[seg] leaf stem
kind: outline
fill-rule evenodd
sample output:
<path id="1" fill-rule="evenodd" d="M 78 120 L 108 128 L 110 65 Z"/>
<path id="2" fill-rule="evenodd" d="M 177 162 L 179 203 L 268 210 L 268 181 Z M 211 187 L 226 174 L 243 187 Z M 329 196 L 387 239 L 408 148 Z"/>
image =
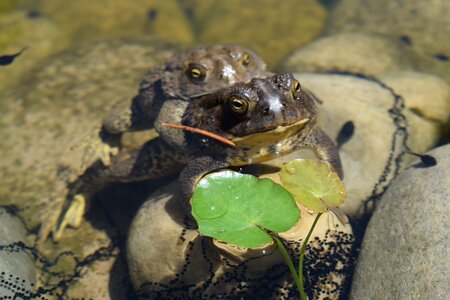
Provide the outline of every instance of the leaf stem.
<path id="1" fill-rule="evenodd" d="M 292 260 L 283 244 L 280 239 L 273 234 L 271 234 L 271 236 L 276 243 L 288 267 L 290 271 L 298 289 L 301 297 L 302 293 L 302 287 L 300 279 L 292 261 Z"/>
<path id="2" fill-rule="evenodd" d="M 303 242 L 300 252 L 299 261 L 298 275 L 300 286 L 299 290 L 300 292 L 300 299 L 303 300 L 307 300 L 307 295 L 304 288 L 303 277 L 303 266 L 304 256 L 309 239 L 322 213 L 318 213 L 304 241 Z"/>

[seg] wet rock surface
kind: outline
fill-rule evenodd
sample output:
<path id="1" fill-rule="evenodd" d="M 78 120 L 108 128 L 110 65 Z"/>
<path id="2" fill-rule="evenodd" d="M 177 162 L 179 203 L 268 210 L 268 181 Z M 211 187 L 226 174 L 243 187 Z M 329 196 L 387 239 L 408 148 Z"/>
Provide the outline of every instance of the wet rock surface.
<path id="1" fill-rule="evenodd" d="M 425 168 L 417 159 L 410 167 L 397 177 L 382 198 L 370 221 L 365 235 L 352 284 L 351 299 L 372 299 L 376 298 L 391 299 L 413 298 L 418 299 L 446 299 L 448 292 L 448 283 L 450 264 L 448 231 L 450 224 L 450 207 L 448 199 L 450 198 L 449 180 L 450 176 L 450 146 L 446 145 L 428 152 L 437 159 L 437 166 Z"/>

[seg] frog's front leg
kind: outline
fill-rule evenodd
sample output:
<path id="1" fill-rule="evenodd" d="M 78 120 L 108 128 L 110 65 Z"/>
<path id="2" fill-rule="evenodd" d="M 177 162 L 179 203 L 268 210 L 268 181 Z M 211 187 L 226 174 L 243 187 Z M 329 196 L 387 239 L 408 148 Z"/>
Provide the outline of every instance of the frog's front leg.
<path id="1" fill-rule="evenodd" d="M 139 93 L 129 101 L 121 101 L 116 103 L 110 111 L 104 118 L 102 122 L 101 129 L 97 130 L 96 139 L 88 145 L 91 149 L 91 156 L 101 159 L 105 166 L 110 165 L 110 158 L 118 153 L 122 134 L 126 132 L 147 130 L 153 128 L 153 124 L 164 101 L 165 97 L 161 85 L 161 69 L 154 69 L 148 73 L 140 84 Z"/>
<path id="2" fill-rule="evenodd" d="M 319 128 L 314 128 L 312 133 L 306 138 L 305 142 L 305 146 L 313 150 L 319 159 L 326 162 L 330 164 L 333 170 L 338 174 L 341 179 L 343 178 L 343 171 L 339 154 L 338 149 L 335 144 L 328 135 Z"/>
<path id="3" fill-rule="evenodd" d="M 216 156 L 212 156 L 205 155 L 196 158 L 189 162 L 185 168 L 182 171 L 179 177 L 179 179 L 181 190 L 181 200 L 183 205 L 190 210 L 190 199 L 195 189 L 195 187 L 199 180 L 206 174 L 219 169 L 228 167 L 232 164 L 230 162 L 227 158 Z"/>
<path id="4" fill-rule="evenodd" d="M 112 158 L 111 164 L 108 168 L 100 162 L 96 163 L 89 168 L 75 181 L 69 185 L 69 195 L 66 199 L 59 217 L 56 222 L 53 232 L 53 238 L 56 242 L 61 239 L 66 226 L 79 227 L 87 205 L 86 201 L 95 193 L 107 184 L 115 182 L 126 182 L 137 181 L 160 178 L 166 176 L 179 172 L 186 163 L 186 157 L 180 151 L 169 146 L 159 137 L 148 142 L 139 150 L 127 151 L 123 151 L 118 155 Z"/>

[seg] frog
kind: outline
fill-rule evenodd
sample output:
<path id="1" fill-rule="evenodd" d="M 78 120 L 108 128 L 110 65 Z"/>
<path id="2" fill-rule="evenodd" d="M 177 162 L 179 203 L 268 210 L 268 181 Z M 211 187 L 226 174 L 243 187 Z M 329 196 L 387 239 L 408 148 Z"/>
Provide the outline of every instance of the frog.
<path id="1" fill-rule="evenodd" d="M 103 119 L 99 127 L 95 129 L 74 147 L 84 148 L 84 155 L 79 169 L 76 175 L 84 173 L 91 165 L 102 164 L 108 168 L 111 164 L 111 158 L 122 152 L 122 137 L 125 132 L 141 131 L 154 129 L 158 132 L 160 127 L 154 125 L 163 104 L 169 100 L 189 101 L 189 99 L 213 92 L 221 88 L 232 85 L 238 82 L 245 82 L 256 76 L 267 76 L 266 64 L 253 50 L 237 45 L 214 45 L 186 51 L 175 54 L 166 62 L 148 71 L 140 83 L 137 95 L 133 97 L 128 101 L 121 101 L 115 104 Z M 83 198 L 75 197 L 76 201 L 72 201 L 72 206 L 67 208 L 67 203 L 63 203 L 67 197 L 63 196 L 52 200 L 54 207 L 58 207 L 52 216 L 43 221 L 39 234 L 39 244 L 46 240 L 56 223 L 63 224 L 58 227 L 63 229 L 68 223 L 78 228 L 80 220 L 77 216 L 84 210 L 85 204 Z M 183 113 L 173 102 L 168 102 L 165 106 L 166 110 L 171 111 L 173 121 L 179 120 Z M 58 233 L 55 237 L 57 241 L 62 233 Z M 161 161 L 168 155 L 162 154 Z M 64 181 L 77 181 L 77 178 Z M 69 213 L 60 212 L 61 209 Z M 68 215 L 61 218 L 61 214 Z"/>
<path id="2" fill-rule="evenodd" d="M 209 137 L 172 128 L 174 135 L 168 144 L 168 137 L 159 137 L 149 141 L 141 148 L 113 157 L 111 166 L 107 167 L 99 162 L 88 169 L 71 187 L 71 196 L 76 203 L 81 198 L 87 197 L 103 185 L 114 182 L 125 182 L 152 179 L 172 173 L 179 173 L 183 207 L 189 207 L 189 200 L 198 181 L 204 175 L 219 169 L 239 166 L 266 161 L 305 148 L 313 150 L 319 160 L 327 162 L 342 179 L 343 173 L 338 151 L 335 143 L 316 125 L 317 115 L 316 101 L 310 92 L 303 90 L 300 84 L 291 73 L 282 73 L 263 78 L 253 78 L 248 83 L 240 82 L 212 93 L 199 96 L 188 101 L 177 100 L 168 100 L 162 106 L 158 120 L 163 124 L 164 119 L 173 120 L 173 110 L 175 106 L 182 114 L 179 119 L 180 125 L 202 129 L 220 136 L 232 142 L 236 146 L 230 146 Z M 78 216 L 72 226 L 80 222 L 84 208 L 81 204 L 82 209 L 73 214 Z"/>
<path id="3" fill-rule="evenodd" d="M 141 81 L 137 95 L 129 101 L 118 102 L 105 117 L 102 121 L 99 133 L 100 140 L 88 140 L 87 146 L 93 146 L 95 156 L 101 159 L 102 163 L 109 166 L 111 156 L 118 154 L 121 144 L 121 135 L 126 132 L 147 130 L 154 128 L 154 123 L 164 102 L 169 99 L 187 100 L 200 95 L 213 92 L 223 87 L 229 86 L 235 83 L 249 81 L 252 77 L 263 76 L 267 73 L 265 62 L 252 50 L 236 45 L 215 45 L 182 52 L 176 54 L 161 66 L 151 69 Z M 175 106 L 173 111 L 177 111 Z"/>

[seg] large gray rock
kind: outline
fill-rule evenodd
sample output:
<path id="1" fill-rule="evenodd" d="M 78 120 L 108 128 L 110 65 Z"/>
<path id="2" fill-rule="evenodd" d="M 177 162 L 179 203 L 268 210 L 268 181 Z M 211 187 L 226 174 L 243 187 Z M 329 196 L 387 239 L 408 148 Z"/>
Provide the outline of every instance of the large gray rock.
<path id="1" fill-rule="evenodd" d="M 437 166 L 425 168 L 419 164 L 414 165 L 397 177 L 382 198 L 368 226 L 363 242 L 352 285 L 351 299 L 448 299 L 450 271 L 449 235 L 450 219 L 450 145 L 445 145 L 430 152 L 437 160 Z"/>
<path id="2" fill-rule="evenodd" d="M 24 298 L 35 295 L 36 271 L 32 257 L 26 241 L 26 233 L 25 229 L 19 220 L 14 216 L 10 214 L 4 209 L 0 207 L 0 293 L 1 299 L 22 299 L 21 294 Z"/>

